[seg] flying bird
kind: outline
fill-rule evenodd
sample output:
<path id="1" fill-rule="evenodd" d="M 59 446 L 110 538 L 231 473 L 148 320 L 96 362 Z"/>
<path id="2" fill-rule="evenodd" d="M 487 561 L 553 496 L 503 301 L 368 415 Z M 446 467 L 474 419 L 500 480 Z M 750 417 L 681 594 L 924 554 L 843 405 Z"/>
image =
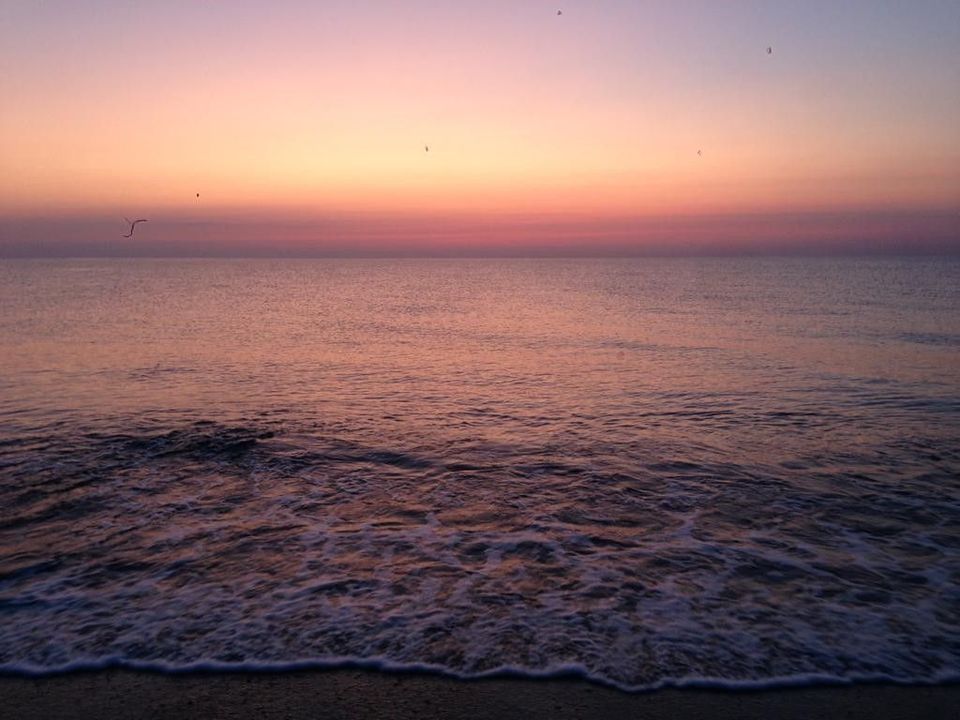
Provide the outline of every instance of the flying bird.
<path id="1" fill-rule="evenodd" d="M 772 54 L 772 47 L 767 46 L 767 53 L 768 55 Z"/>
<path id="2" fill-rule="evenodd" d="M 697 152 L 698 156 L 702 156 L 702 150 L 699 150 L 699 148 Z"/>
<path id="3" fill-rule="evenodd" d="M 558 9 L 557 12 L 557 16 L 561 16 L 562 14 L 562 10 Z"/>
<path id="4" fill-rule="evenodd" d="M 425 152 L 429 152 L 429 146 L 425 145 Z"/>
<path id="5" fill-rule="evenodd" d="M 130 224 L 129 233 L 122 236 L 128 238 L 132 237 L 134 233 L 135 227 L 138 223 L 147 222 L 147 219 L 139 219 L 132 221 L 126 218 L 123 219 Z"/>

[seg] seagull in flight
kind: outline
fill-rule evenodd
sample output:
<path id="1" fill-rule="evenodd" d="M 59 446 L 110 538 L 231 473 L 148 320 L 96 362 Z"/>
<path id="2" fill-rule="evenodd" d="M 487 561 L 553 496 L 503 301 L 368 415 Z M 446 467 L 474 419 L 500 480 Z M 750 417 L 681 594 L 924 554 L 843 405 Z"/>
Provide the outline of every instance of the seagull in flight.
<path id="1" fill-rule="evenodd" d="M 122 237 L 128 238 L 132 237 L 134 233 L 135 227 L 138 223 L 147 222 L 147 219 L 139 219 L 132 221 L 126 218 L 124 218 L 126 222 L 130 224 L 129 233 Z"/>

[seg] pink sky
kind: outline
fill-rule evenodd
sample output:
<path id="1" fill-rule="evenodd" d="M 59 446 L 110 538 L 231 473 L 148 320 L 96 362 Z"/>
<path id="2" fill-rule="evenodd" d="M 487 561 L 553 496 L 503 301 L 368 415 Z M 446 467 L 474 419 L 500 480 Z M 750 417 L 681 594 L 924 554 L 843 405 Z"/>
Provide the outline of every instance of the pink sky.
<path id="1" fill-rule="evenodd" d="M 33 2 L 14 0 L 0 8 L 0 254 L 122 253 L 123 216 L 150 217 L 138 230 L 133 254 L 277 252 L 307 254 L 346 247 L 386 248 L 589 247 L 683 252 L 794 247 L 956 249 L 960 243 L 960 84 L 951 82 L 960 66 L 960 4 L 931 1 L 890 8 L 887 3 L 641 3 L 611 0 L 566 4 L 562 17 L 546 2 L 333 2 L 217 3 Z"/>

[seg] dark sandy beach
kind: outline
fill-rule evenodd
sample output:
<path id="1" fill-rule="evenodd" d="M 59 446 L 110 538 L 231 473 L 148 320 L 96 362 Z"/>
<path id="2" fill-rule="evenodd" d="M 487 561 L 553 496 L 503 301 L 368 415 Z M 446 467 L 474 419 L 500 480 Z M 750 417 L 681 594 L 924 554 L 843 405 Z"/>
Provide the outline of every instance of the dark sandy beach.
<path id="1" fill-rule="evenodd" d="M 298 718 L 368 718 L 428 720 L 434 718 L 610 718 L 743 720 L 766 718 L 809 720 L 823 718 L 890 720 L 955 718 L 960 702 L 960 685 L 925 687 L 870 685 L 734 692 L 695 690 L 669 690 L 633 695 L 575 680 L 538 680 L 502 679 L 464 682 L 430 675 L 400 675 L 354 670 L 285 673 L 168 675 L 123 671 L 106 671 L 33 679 L 0 677 L 0 717 L 4 720 L 138 718 L 167 719 Z"/>

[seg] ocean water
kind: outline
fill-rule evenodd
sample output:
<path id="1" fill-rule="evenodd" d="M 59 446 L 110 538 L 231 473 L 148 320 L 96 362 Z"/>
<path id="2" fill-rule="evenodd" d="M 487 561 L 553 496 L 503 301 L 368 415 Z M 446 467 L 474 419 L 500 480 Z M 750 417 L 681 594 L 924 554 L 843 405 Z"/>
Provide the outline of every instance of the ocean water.
<path id="1" fill-rule="evenodd" d="M 348 664 L 437 670 L 457 675 L 578 673 L 625 688 L 702 684 L 738 686 L 879 679 L 932 683 L 960 678 L 960 260 L 655 259 L 635 260 L 0 261 L 0 671 L 38 673 L 116 664 L 183 670 L 214 667 L 271 668 Z"/>

